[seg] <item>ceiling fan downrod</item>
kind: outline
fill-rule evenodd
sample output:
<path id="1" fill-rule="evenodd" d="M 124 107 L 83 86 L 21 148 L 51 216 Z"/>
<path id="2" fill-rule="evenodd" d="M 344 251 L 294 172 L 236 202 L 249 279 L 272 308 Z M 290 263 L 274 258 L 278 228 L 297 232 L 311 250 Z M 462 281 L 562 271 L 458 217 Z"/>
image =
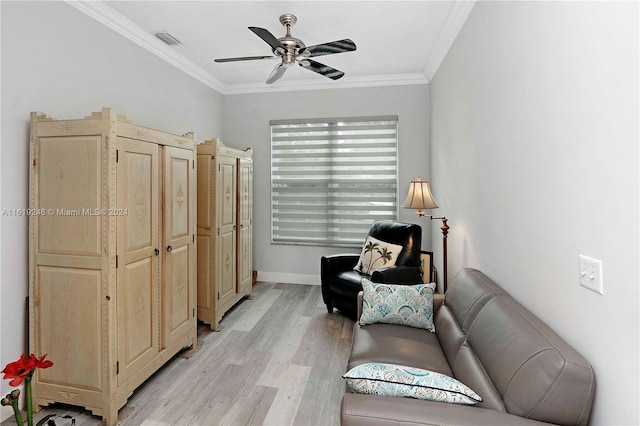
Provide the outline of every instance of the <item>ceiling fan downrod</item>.
<path id="1" fill-rule="evenodd" d="M 284 37 L 290 38 L 291 36 L 290 32 L 290 28 L 295 25 L 297 21 L 297 17 L 295 15 L 291 14 L 284 14 L 279 17 L 279 19 L 281 24 L 286 27 L 286 36 Z"/>

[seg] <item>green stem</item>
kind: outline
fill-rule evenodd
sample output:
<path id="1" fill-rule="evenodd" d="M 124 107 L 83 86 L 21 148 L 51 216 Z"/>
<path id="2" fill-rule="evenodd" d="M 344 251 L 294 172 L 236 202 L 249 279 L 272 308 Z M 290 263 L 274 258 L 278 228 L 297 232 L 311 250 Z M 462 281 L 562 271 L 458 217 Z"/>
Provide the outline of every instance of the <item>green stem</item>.
<path id="1" fill-rule="evenodd" d="M 22 426 L 23 422 L 22 416 L 18 405 L 19 403 L 19 398 L 12 398 L 11 401 L 12 407 L 14 411 L 14 415 L 17 423 L 18 425 Z"/>
<path id="2" fill-rule="evenodd" d="M 25 397 L 26 399 L 25 403 L 27 412 L 27 422 L 28 426 L 33 426 L 33 412 L 32 403 L 33 401 L 31 383 L 32 377 L 35 370 L 32 370 L 25 379 Z"/>

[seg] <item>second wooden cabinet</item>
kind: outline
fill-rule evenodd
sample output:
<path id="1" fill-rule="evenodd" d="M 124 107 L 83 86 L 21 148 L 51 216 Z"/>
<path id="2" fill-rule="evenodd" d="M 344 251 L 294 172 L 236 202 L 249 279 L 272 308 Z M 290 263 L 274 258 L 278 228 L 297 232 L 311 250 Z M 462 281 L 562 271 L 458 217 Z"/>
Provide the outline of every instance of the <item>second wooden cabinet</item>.
<path id="1" fill-rule="evenodd" d="M 216 329 L 224 313 L 242 298 L 251 296 L 252 280 L 252 188 L 253 165 L 251 149 L 239 150 L 225 146 L 218 138 L 198 145 L 197 150 L 198 165 L 197 214 L 198 244 L 197 305 L 198 319 L 210 325 L 211 329 Z"/>

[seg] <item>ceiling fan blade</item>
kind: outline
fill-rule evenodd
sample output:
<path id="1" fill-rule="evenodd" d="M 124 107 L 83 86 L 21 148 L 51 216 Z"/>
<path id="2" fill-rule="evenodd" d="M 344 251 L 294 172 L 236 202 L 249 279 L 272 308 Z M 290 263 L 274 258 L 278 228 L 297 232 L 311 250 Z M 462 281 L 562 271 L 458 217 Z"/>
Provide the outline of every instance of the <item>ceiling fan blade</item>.
<path id="1" fill-rule="evenodd" d="M 239 61 L 260 60 L 267 59 L 279 59 L 278 57 L 274 56 L 247 56 L 249 57 L 245 57 L 225 58 L 215 59 L 214 61 L 218 63 L 230 62 Z"/>
<path id="2" fill-rule="evenodd" d="M 310 53 L 309 57 L 314 57 L 332 54 L 347 52 L 356 50 L 356 45 L 352 40 L 348 39 L 344 39 L 327 43 L 311 46 L 306 47 L 305 51 Z"/>
<path id="3" fill-rule="evenodd" d="M 285 48 L 279 40 L 271 33 L 267 30 L 263 28 L 255 27 L 247 27 L 262 39 L 268 44 L 275 50 L 279 50 L 283 52 Z"/>
<path id="4" fill-rule="evenodd" d="M 336 69 L 320 63 L 309 59 L 306 59 L 299 62 L 299 65 L 304 68 L 315 72 L 329 78 L 335 80 L 339 79 L 344 76 L 344 72 L 340 71 Z"/>
<path id="5" fill-rule="evenodd" d="M 286 66 L 281 63 L 277 65 L 276 65 L 266 81 L 266 84 L 272 84 L 280 80 L 283 76 L 287 68 Z"/>

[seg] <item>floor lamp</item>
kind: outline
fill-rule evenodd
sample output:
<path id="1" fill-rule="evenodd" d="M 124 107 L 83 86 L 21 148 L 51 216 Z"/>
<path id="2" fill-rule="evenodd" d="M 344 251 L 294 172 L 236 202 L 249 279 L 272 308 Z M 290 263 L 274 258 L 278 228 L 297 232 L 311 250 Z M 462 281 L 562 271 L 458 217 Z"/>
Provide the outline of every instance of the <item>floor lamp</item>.
<path id="1" fill-rule="evenodd" d="M 429 182 L 418 177 L 417 179 L 410 182 L 409 191 L 403 207 L 413 209 L 417 209 L 416 213 L 421 217 L 427 216 L 432 220 L 442 220 L 441 230 L 443 235 L 443 292 L 446 293 L 447 287 L 447 237 L 449 228 L 446 217 L 435 217 L 424 212 L 423 209 L 433 209 L 438 207 L 433 197 L 430 187 Z"/>

